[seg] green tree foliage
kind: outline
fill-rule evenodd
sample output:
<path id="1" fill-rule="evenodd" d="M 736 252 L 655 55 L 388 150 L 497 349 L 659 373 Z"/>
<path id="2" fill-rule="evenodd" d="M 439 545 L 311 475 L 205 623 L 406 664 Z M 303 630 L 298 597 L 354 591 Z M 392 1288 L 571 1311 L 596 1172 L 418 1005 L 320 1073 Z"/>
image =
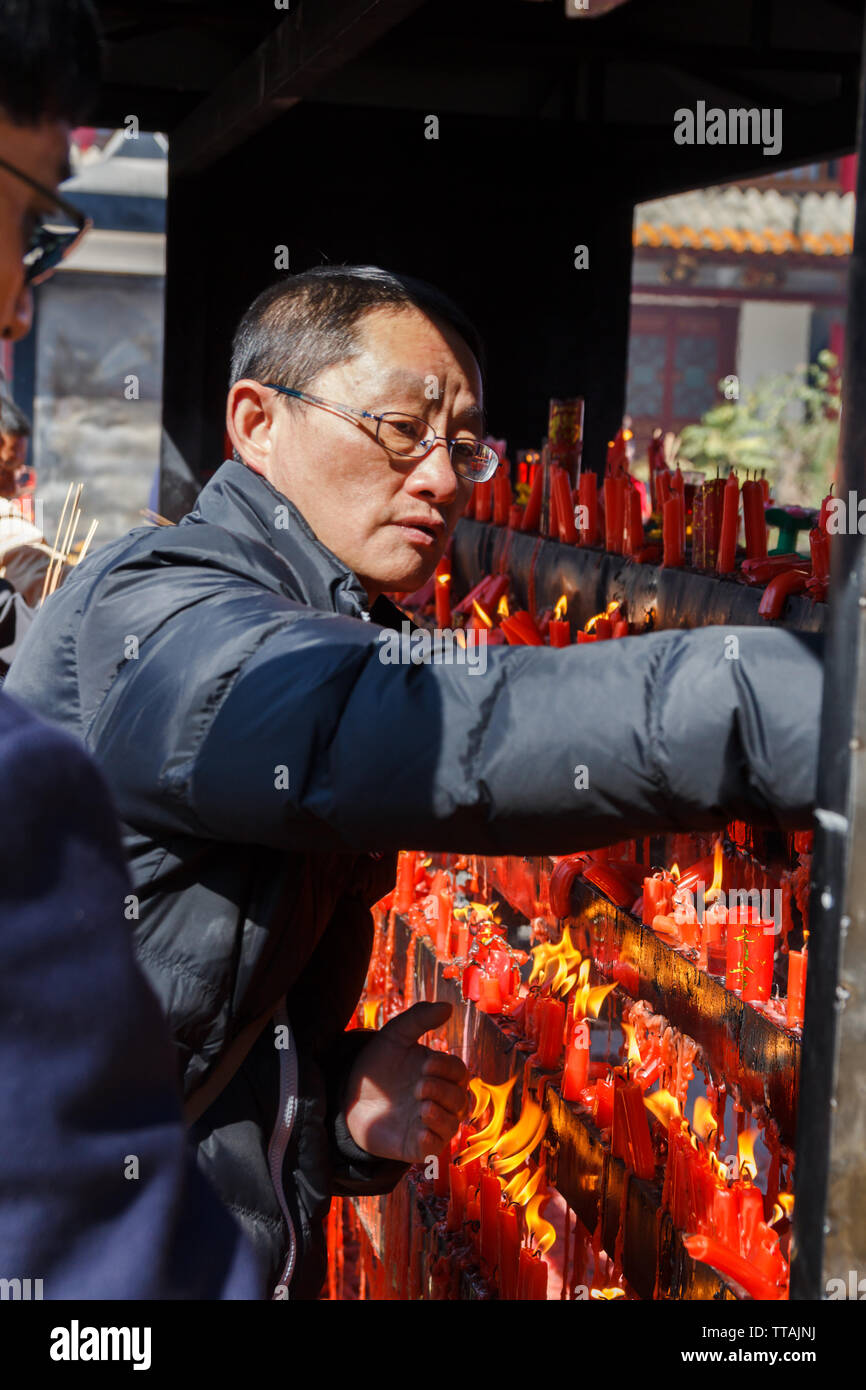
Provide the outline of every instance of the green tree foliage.
<path id="1" fill-rule="evenodd" d="M 765 471 L 775 500 L 781 505 L 818 506 L 834 476 L 840 425 L 840 380 L 838 359 L 828 351 L 822 351 L 814 363 L 762 380 L 736 400 L 723 402 L 706 412 L 699 423 L 685 427 L 678 440 L 679 465 L 691 465 L 713 476 L 718 468 L 724 477 L 732 467 L 743 481 L 747 470 Z"/>

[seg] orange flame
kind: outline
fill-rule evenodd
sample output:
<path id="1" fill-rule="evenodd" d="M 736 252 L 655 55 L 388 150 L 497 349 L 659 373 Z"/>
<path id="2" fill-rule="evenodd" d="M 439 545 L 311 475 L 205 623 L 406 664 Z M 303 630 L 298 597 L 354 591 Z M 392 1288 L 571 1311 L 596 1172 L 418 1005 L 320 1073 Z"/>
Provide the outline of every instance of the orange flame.
<path id="1" fill-rule="evenodd" d="M 506 1133 L 496 1145 L 492 1165 L 496 1174 L 505 1174 L 512 1173 L 524 1163 L 544 1136 L 549 1122 L 549 1117 L 538 1103 L 529 1097 L 525 1103 L 518 1122 Z"/>
<path id="2" fill-rule="evenodd" d="M 491 1151 L 499 1139 L 503 1128 L 508 1100 L 516 1081 L 515 1077 L 500 1085 L 480 1083 L 487 1090 L 492 1112 L 488 1123 L 472 1137 L 465 1149 L 458 1155 L 456 1162 L 459 1166 L 463 1166 Z"/>
<path id="3" fill-rule="evenodd" d="M 554 612 L 554 619 L 560 621 L 564 618 L 567 608 L 567 598 L 565 594 L 562 594 L 555 605 Z"/>
<path id="4" fill-rule="evenodd" d="M 493 621 L 477 600 L 473 599 L 472 601 L 474 610 L 478 616 L 488 628 L 492 628 L 493 625 Z"/>
<path id="5" fill-rule="evenodd" d="M 628 1043 L 627 1058 L 628 1066 L 640 1066 L 642 1060 L 640 1050 L 637 1044 L 635 1035 L 636 1031 L 635 1026 L 624 1020 L 622 1026 L 622 1030 L 626 1037 Z"/>
<path id="6" fill-rule="evenodd" d="M 545 1176 L 545 1168 L 542 1164 L 532 1173 L 528 1167 L 519 1170 L 504 1189 L 505 1194 L 511 1201 L 520 1206 L 526 1206 L 538 1190 Z"/>
<path id="7" fill-rule="evenodd" d="M 790 1219 L 793 1212 L 794 1204 L 794 1196 L 790 1193 L 779 1193 L 774 1208 L 772 1217 L 769 1223 L 771 1226 L 783 1219 Z"/>
<path id="8" fill-rule="evenodd" d="M 362 1021 L 364 1029 L 374 1029 L 377 1024 L 381 1000 L 371 999 L 365 1001 L 362 1005 Z"/>
<path id="9" fill-rule="evenodd" d="M 539 1253 L 543 1255 L 552 1247 L 556 1239 L 556 1231 L 552 1224 L 544 1219 L 540 1213 L 542 1208 L 550 1199 L 550 1193 L 536 1193 L 529 1202 L 526 1211 L 526 1224 L 530 1239 Z"/>
<path id="10" fill-rule="evenodd" d="M 592 1299 L 607 1300 L 613 1300 L 625 1297 L 625 1291 L 617 1287 L 609 1287 L 602 1289 L 594 1289 L 589 1292 Z"/>
<path id="11" fill-rule="evenodd" d="M 698 1096 L 695 1101 L 693 1115 L 692 1128 L 699 1138 L 706 1141 L 712 1131 L 717 1129 L 718 1125 L 709 1100 L 702 1096 Z"/>
<path id="12" fill-rule="evenodd" d="M 529 979 L 529 985 L 540 982 L 542 988 L 554 994 L 567 993 L 574 983 L 574 978 L 572 972 L 582 959 L 580 951 L 574 946 L 568 925 L 566 926 L 559 941 L 555 943 L 541 943 L 532 950 L 533 964 Z"/>
<path id="13" fill-rule="evenodd" d="M 721 838 L 716 841 L 714 848 L 714 867 L 712 884 L 705 894 L 705 902 L 714 901 L 719 895 L 722 889 L 722 883 L 724 862 Z"/>
<path id="14" fill-rule="evenodd" d="M 681 872 L 677 863 L 675 861 L 670 870 L 670 878 L 678 881 L 681 877 Z"/>
<path id="15" fill-rule="evenodd" d="M 758 1130 L 754 1128 L 745 1128 L 738 1137 L 738 1152 L 740 1177 L 749 1176 L 753 1182 L 757 1176 L 757 1166 L 754 1156 L 755 1143 L 758 1136 Z"/>
<path id="16" fill-rule="evenodd" d="M 501 618 L 506 618 L 510 616 L 510 610 L 507 596 L 503 594 L 499 601 L 497 608 L 497 616 Z"/>
<path id="17" fill-rule="evenodd" d="M 654 1116 L 667 1126 L 671 1119 L 682 1117 L 681 1107 L 677 1098 L 669 1090 L 662 1089 L 644 1096 L 644 1103 Z"/>
<path id="18" fill-rule="evenodd" d="M 585 1013 L 594 1018 L 598 1019 L 601 1006 L 605 999 L 616 987 L 616 982 L 608 985 L 596 986 L 590 989 L 588 993 Z"/>
<path id="19" fill-rule="evenodd" d="M 451 574 L 440 574 L 436 576 L 436 581 L 441 585 L 445 585 L 450 583 L 451 578 Z"/>
<path id="20" fill-rule="evenodd" d="M 484 1082 L 478 1078 L 471 1078 L 468 1089 L 473 1097 L 473 1109 L 468 1119 L 471 1124 L 482 1115 L 490 1101 L 490 1094 L 488 1088 Z"/>

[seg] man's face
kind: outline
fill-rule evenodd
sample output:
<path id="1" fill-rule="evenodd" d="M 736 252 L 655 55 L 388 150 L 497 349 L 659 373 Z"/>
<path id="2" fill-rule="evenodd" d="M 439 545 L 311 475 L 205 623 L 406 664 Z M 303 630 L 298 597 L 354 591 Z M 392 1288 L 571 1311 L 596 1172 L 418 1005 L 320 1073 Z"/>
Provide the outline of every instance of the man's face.
<path id="1" fill-rule="evenodd" d="M 413 591 L 431 576 L 474 486 L 454 472 L 446 445 L 438 443 L 423 460 L 394 458 L 375 441 L 375 421 L 355 424 L 322 409 L 274 396 L 265 472 L 274 486 L 296 505 L 321 541 L 357 575 L 367 590 L 371 604 L 382 591 Z M 471 353 L 458 334 L 415 311 L 382 309 L 369 312 L 359 326 L 359 356 L 325 370 L 306 386 L 309 392 L 340 404 L 376 413 L 398 411 L 425 419 L 438 437 L 480 437 L 482 425 L 480 372 Z"/>
<path id="2" fill-rule="evenodd" d="M 16 340 L 26 335 L 32 324 L 32 301 L 30 291 L 25 288 L 22 258 L 27 248 L 32 230 L 41 212 L 50 210 L 37 192 L 9 171 L 0 166 L 0 337 Z M 68 174 L 69 127 L 61 121 L 46 121 L 37 126 L 17 126 L 5 119 L 0 108 L 0 156 L 52 191 Z"/>

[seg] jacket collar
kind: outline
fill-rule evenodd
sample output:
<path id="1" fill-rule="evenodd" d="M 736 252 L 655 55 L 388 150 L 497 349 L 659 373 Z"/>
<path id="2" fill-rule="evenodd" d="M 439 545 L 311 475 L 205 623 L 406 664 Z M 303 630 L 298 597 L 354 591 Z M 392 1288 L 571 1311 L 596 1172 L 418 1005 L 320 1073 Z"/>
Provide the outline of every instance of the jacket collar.
<path id="1" fill-rule="evenodd" d="M 237 460 L 226 460 L 199 494 L 194 508 L 179 524 L 204 522 L 220 526 L 231 533 L 246 536 L 267 546 L 284 560 L 291 572 L 293 597 L 313 607 L 373 621 L 387 627 L 399 626 L 406 616 L 388 599 L 380 596 L 369 611 L 366 591 L 356 575 L 319 540 L 299 510 L 262 475 Z"/>

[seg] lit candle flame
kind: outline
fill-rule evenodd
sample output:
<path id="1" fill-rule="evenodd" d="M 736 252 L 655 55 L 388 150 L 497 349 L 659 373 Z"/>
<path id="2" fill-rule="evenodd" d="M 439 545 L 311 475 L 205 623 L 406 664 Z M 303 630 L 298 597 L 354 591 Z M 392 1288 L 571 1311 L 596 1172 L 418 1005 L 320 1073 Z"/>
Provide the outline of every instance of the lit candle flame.
<path id="1" fill-rule="evenodd" d="M 490 1120 L 477 1134 L 473 1135 L 467 1146 L 457 1157 L 456 1162 L 459 1166 L 463 1166 L 489 1153 L 497 1143 L 502 1133 L 508 1100 L 516 1082 L 516 1076 L 498 1086 L 481 1083 L 487 1090 L 492 1111 Z"/>
<path id="2" fill-rule="evenodd" d="M 474 609 L 477 615 L 488 628 L 492 628 L 494 622 L 475 598 L 472 601 Z"/>
<path id="3" fill-rule="evenodd" d="M 501 618 L 506 618 L 510 616 L 510 610 L 507 596 L 503 594 L 499 601 L 497 608 L 497 616 Z"/>
<path id="4" fill-rule="evenodd" d="M 671 1119 L 682 1117 L 681 1107 L 677 1098 L 669 1090 L 661 1089 L 651 1094 L 644 1096 L 644 1103 L 654 1116 L 667 1126 Z"/>
<path id="5" fill-rule="evenodd" d="M 710 1134 L 719 1127 L 708 1098 L 699 1095 L 695 1101 L 692 1125 L 693 1130 L 702 1140 L 706 1141 Z"/>
<path id="6" fill-rule="evenodd" d="M 567 608 L 567 599 L 565 594 L 562 594 L 555 605 L 554 612 L 554 619 L 560 621 L 564 618 Z"/>
<path id="7" fill-rule="evenodd" d="M 546 1254 L 556 1241 L 556 1231 L 552 1224 L 544 1219 L 540 1213 L 541 1209 L 550 1199 L 548 1193 L 536 1193 L 527 1206 L 526 1213 L 526 1223 L 531 1243 L 534 1243 L 536 1250 L 542 1255 Z"/>
<path id="8" fill-rule="evenodd" d="M 740 1177 L 749 1176 L 753 1182 L 757 1176 L 757 1166 L 754 1156 L 755 1143 L 758 1136 L 758 1130 L 754 1128 L 746 1128 L 738 1135 L 738 1152 Z"/>

